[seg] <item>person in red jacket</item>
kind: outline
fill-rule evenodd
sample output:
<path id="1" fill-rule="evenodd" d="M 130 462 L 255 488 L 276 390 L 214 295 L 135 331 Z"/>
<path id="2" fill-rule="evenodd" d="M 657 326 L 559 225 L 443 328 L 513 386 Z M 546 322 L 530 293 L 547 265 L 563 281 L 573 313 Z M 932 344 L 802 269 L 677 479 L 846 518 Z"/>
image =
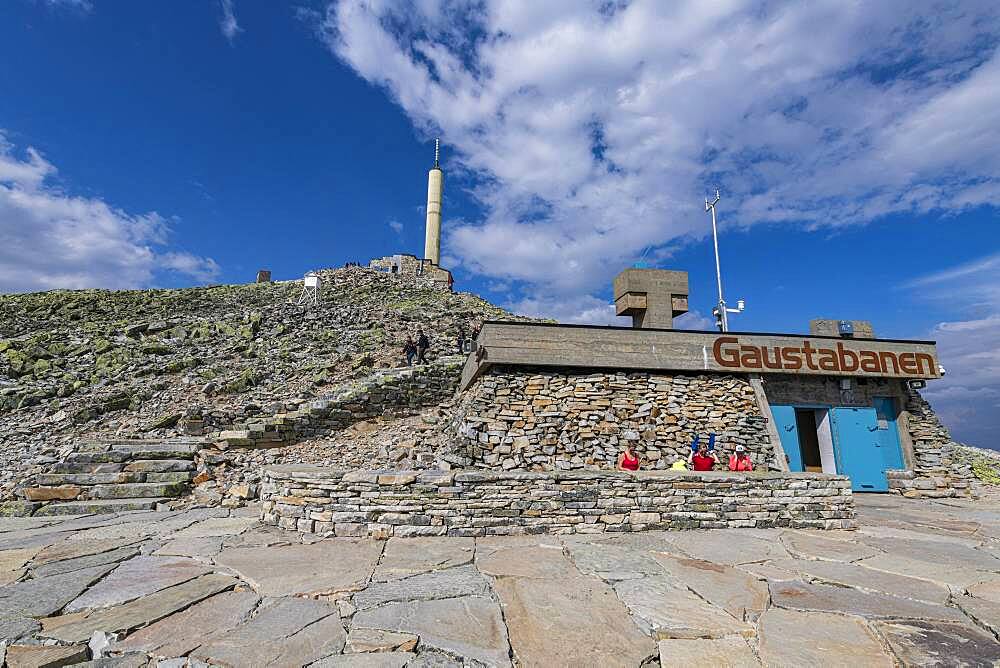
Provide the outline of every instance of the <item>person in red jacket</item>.
<path id="1" fill-rule="evenodd" d="M 729 471 L 753 471 L 753 464 L 748 455 L 742 443 L 735 446 L 735 452 L 729 457 Z"/>
<path id="2" fill-rule="evenodd" d="M 696 437 L 695 441 L 692 445 L 692 449 L 688 457 L 688 461 L 694 471 L 709 471 L 714 469 L 715 465 L 720 464 L 719 459 L 715 452 L 709 450 L 709 445 L 704 443 L 698 443 L 698 438 Z M 697 452 L 694 448 L 697 447 Z"/>

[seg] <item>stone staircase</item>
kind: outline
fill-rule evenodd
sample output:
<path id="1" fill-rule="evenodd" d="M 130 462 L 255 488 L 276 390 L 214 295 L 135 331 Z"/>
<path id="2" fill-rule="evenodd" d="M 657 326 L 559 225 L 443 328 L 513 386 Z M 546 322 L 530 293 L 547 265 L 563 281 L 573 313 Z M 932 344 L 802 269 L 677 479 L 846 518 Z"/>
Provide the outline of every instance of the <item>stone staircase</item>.
<path id="1" fill-rule="evenodd" d="M 206 443 L 200 439 L 172 439 L 168 441 L 117 440 L 81 444 L 61 462 L 54 465 L 49 473 L 36 475 L 35 485 L 24 490 L 24 496 L 33 506 L 33 515 L 74 515 L 156 509 L 157 504 L 187 494 L 196 471 L 195 455 Z"/>

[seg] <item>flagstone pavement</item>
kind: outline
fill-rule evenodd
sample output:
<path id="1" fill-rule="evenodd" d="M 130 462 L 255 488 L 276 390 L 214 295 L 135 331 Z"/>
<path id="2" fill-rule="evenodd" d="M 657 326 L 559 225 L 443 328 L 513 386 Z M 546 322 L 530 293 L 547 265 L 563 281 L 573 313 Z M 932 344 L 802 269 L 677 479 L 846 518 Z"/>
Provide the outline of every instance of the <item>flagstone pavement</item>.
<path id="1" fill-rule="evenodd" d="M 979 501 L 912 501 L 893 496 L 864 495 L 857 498 L 859 530 L 831 532 L 753 529 L 584 535 L 469 538 L 319 539 L 260 525 L 255 508 L 126 513 L 117 515 L 0 519 L 0 662 L 10 666 L 306 666 L 363 668 L 485 666 L 988 666 L 1000 661 L 1000 503 Z"/>

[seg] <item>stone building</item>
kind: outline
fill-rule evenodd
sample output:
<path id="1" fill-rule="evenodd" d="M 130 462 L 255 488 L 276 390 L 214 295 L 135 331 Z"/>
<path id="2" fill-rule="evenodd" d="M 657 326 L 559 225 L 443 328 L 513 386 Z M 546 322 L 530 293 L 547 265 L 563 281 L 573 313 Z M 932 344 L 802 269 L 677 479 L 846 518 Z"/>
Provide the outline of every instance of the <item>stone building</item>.
<path id="1" fill-rule="evenodd" d="M 687 310 L 687 275 L 683 272 L 631 268 L 614 280 L 618 315 L 632 316 L 633 328 L 498 322 L 486 322 L 465 367 L 450 429 L 456 444 L 448 459 L 454 465 L 513 470 L 613 469 L 625 442 L 633 442 L 646 468 L 663 469 L 688 454 L 693 438 L 717 434 L 720 458 L 725 459 L 737 444 L 745 446 L 759 469 L 850 475 L 854 491 L 903 491 L 911 495 L 948 496 L 967 493 L 969 470 L 952 456 L 951 438 L 917 390 L 942 374 L 934 342 L 876 338 L 870 323 L 859 321 L 813 320 L 808 335 L 670 330 L 673 318 Z"/>

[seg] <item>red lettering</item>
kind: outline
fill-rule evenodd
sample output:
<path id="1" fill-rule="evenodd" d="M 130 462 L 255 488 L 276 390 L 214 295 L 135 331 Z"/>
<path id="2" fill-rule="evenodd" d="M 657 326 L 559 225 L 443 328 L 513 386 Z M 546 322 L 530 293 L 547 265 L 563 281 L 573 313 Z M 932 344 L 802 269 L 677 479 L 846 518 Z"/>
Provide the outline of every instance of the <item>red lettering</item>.
<path id="1" fill-rule="evenodd" d="M 882 371 L 879 358 L 875 352 L 869 351 L 861 351 L 860 354 L 861 361 L 860 365 L 862 371 L 873 373 L 878 373 Z"/>
<path id="2" fill-rule="evenodd" d="M 904 373 L 912 375 L 919 373 L 919 369 L 916 360 L 916 355 L 913 353 L 901 353 L 898 358 L 900 368 Z"/>
<path id="3" fill-rule="evenodd" d="M 838 371 L 839 369 L 836 355 L 832 349 L 819 349 L 818 354 L 820 355 L 819 362 L 820 368 L 826 371 Z"/>
<path id="4" fill-rule="evenodd" d="M 916 357 L 918 368 L 918 373 L 925 373 L 923 370 L 925 361 L 926 362 L 927 368 L 926 374 L 932 377 L 937 377 L 938 375 L 937 368 L 931 355 L 924 353 L 917 353 Z"/>
<path id="5" fill-rule="evenodd" d="M 724 367 L 731 368 L 736 368 L 740 366 L 739 353 L 735 350 L 727 350 L 723 351 L 722 346 L 729 344 L 738 344 L 738 339 L 734 337 L 720 337 L 715 342 L 713 346 L 713 355 L 717 363 Z"/>
<path id="6" fill-rule="evenodd" d="M 808 341 L 805 341 L 802 349 L 802 353 L 804 354 L 807 367 L 812 370 L 818 370 L 818 368 L 814 362 L 812 356 L 816 351 L 811 346 Z"/>
<path id="7" fill-rule="evenodd" d="M 842 343 L 838 343 L 837 348 L 840 370 L 844 372 L 849 372 L 856 371 L 859 367 L 859 360 L 857 354 L 849 350 L 845 349 Z"/>
<path id="8" fill-rule="evenodd" d="M 887 361 L 892 363 L 892 373 L 899 374 L 899 368 L 896 356 L 893 352 L 881 352 L 879 355 L 881 371 L 884 373 L 888 373 L 888 368 Z"/>
<path id="9" fill-rule="evenodd" d="M 753 346 L 747 346 L 745 345 L 740 347 L 741 352 L 742 354 L 740 359 L 742 366 L 746 368 L 757 369 L 762 368 L 761 355 L 760 349 Z"/>
<path id="10" fill-rule="evenodd" d="M 778 346 L 772 349 L 774 353 L 774 359 L 773 364 L 769 359 L 767 347 L 762 347 L 762 359 L 764 367 L 771 369 L 782 369 L 781 358 L 781 350 Z"/>
<path id="11" fill-rule="evenodd" d="M 801 369 L 802 365 L 801 352 L 800 348 L 787 347 L 781 349 L 784 368 L 792 370 Z"/>

